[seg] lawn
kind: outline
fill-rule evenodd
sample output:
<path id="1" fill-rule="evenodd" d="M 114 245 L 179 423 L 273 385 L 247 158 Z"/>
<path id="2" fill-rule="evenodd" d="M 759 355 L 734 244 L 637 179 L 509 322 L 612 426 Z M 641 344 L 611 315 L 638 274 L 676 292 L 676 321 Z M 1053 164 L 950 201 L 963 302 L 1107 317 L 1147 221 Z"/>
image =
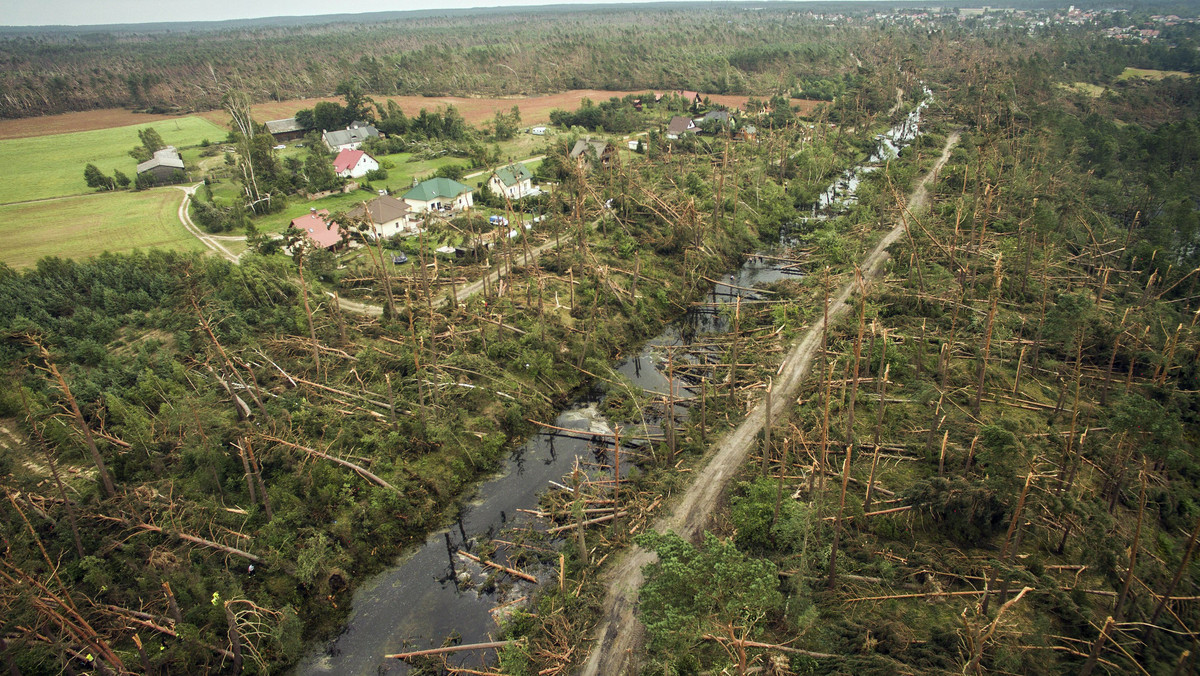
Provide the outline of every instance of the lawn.
<path id="1" fill-rule="evenodd" d="M 32 267 L 42 257 L 88 258 L 105 251 L 120 252 L 157 247 L 181 250 L 205 250 L 204 246 L 181 225 L 176 214 L 183 194 L 175 188 L 159 188 L 147 191 L 106 193 L 21 204 L 0 205 L 0 237 L 6 243 L 0 249 L 0 260 L 16 268 Z"/>
<path id="2" fill-rule="evenodd" d="M 154 127 L 167 143 L 180 148 L 198 145 L 204 138 L 216 142 L 225 138 L 227 132 L 206 119 L 192 116 L 116 128 L 25 138 L 0 140 L 0 204 L 86 193 L 91 192 L 83 180 L 84 167 L 90 162 L 110 176 L 114 169 L 119 169 L 131 179 L 135 177 L 136 162 L 127 151 L 140 144 L 136 131 L 148 127 Z"/>

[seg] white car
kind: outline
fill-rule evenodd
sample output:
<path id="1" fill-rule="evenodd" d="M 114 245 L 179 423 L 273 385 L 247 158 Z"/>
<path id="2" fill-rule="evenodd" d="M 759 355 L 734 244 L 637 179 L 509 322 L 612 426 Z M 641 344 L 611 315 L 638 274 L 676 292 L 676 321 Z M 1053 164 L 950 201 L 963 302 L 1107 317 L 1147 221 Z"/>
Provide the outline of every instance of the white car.
<path id="1" fill-rule="evenodd" d="M 278 145 L 273 146 L 274 150 L 281 150 L 286 149 L 286 145 L 282 144 Z"/>

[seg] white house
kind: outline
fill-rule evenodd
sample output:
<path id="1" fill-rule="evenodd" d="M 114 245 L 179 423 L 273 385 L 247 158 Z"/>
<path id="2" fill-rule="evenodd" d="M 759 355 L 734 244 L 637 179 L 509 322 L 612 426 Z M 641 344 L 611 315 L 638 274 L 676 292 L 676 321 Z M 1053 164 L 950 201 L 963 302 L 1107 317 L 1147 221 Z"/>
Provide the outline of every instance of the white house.
<path id="1" fill-rule="evenodd" d="M 334 170 L 337 175 L 344 178 L 360 178 L 368 173 L 379 169 L 379 163 L 364 151 L 360 150 L 344 150 L 340 151 L 334 160 Z"/>
<path id="2" fill-rule="evenodd" d="M 403 200 L 408 205 L 410 216 L 431 211 L 440 212 L 449 212 L 465 210 L 473 207 L 473 193 L 469 187 L 451 179 L 440 177 L 429 179 L 420 183 L 403 195 Z"/>
<path id="3" fill-rule="evenodd" d="M 346 130 L 323 131 L 322 138 L 327 147 L 331 150 L 358 149 L 367 138 L 380 138 L 381 134 L 376 127 L 365 122 L 355 121 Z"/>
<path id="4" fill-rule="evenodd" d="M 386 238 L 402 233 L 415 235 L 418 231 L 415 225 L 408 223 L 406 219 L 409 209 L 407 203 L 392 196 L 382 195 L 372 200 L 359 205 L 347 212 L 348 216 L 352 218 L 365 218 L 373 224 L 375 234 L 380 237 Z"/>
<path id="5" fill-rule="evenodd" d="M 516 200 L 536 193 L 532 184 L 532 174 L 524 164 L 518 163 L 495 170 L 486 184 L 494 193 L 504 196 L 511 200 Z"/>

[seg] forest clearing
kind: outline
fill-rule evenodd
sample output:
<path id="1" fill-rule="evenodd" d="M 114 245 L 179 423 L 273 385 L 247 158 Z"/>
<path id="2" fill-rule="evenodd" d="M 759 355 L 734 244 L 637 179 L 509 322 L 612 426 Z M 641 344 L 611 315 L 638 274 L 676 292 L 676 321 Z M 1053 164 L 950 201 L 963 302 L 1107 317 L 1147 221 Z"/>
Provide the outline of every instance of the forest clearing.
<path id="1" fill-rule="evenodd" d="M 67 137 L 125 164 L 162 149 L 147 127 L 178 123 L 183 162 L 199 176 L 172 186 L 129 191 L 100 166 L 94 194 L 1 205 L 7 246 L 0 267 L 0 535 L 0 664 L 11 673 L 567 674 L 1193 674 L 1200 634 L 1200 174 L 1200 77 L 1122 77 L 1123 72 L 1200 73 L 1200 17 L 1048 6 L 1016 12 L 732 5 L 679 11 L 658 7 L 511 9 L 358 24 L 348 20 L 78 40 L 50 30 L 0 44 L 0 52 L 31 76 L 0 72 L 6 116 L 111 105 L 222 110 L 134 127 L 1 141 L 31 151 Z M 304 110 L 303 118 L 376 127 L 358 148 L 383 162 L 354 181 L 333 173 L 334 147 L 318 132 L 276 140 L 260 123 Z M 403 226 L 384 238 L 369 204 L 395 209 Z M 71 189 L 46 162 L 44 193 Z M 338 237 L 286 223 L 319 216 Z"/>

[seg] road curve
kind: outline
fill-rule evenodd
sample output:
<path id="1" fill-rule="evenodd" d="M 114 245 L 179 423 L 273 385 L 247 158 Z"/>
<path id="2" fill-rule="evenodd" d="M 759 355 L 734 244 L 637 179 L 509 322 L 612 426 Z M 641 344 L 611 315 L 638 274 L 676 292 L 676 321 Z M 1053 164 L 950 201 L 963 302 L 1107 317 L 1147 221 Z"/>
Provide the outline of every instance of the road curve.
<path id="1" fill-rule="evenodd" d="M 637 594 L 643 581 L 642 568 L 655 560 L 655 553 L 634 546 L 615 562 L 607 574 L 608 592 L 604 605 L 604 613 L 587 660 L 578 673 L 582 676 L 613 676 L 636 673 L 638 666 L 635 651 L 640 646 L 643 629 L 635 614 Z M 721 439 L 706 466 L 696 472 L 696 478 L 670 513 L 659 520 L 655 527 L 660 531 L 673 530 L 686 539 L 693 539 L 707 522 L 718 499 L 753 447 L 766 419 L 765 403 L 760 402 L 740 425 Z M 776 417 L 783 414 L 794 399 L 819 349 L 824 321 L 821 317 L 791 347 L 774 383 L 772 412 Z M 900 219 L 860 264 L 865 282 L 870 282 L 881 274 L 883 265 L 889 258 L 887 250 L 905 231 L 904 222 Z M 911 212 L 921 208 L 928 202 L 928 186 L 947 161 L 960 136 L 956 130 L 948 138 L 939 159 L 909 196 L 907 207 Z M 831 323 L 849 308 L 848 301 L 856 284 L 851 280 L 838 290 L 830 305 L 829 318 Z"/>
<path id="2" fill-rule="evenodd" d="M 199 183 L 191 186 L 174 186 L 185 194 L 178 210 L 178 218 L 185 228 L 203 244 L 215 253 L 236 264 L 240 257 L 234 254 L 218 241 L 218 239 L 230 240 L 239 238 L 222 237 L 218 238 L 210 235 L 199 229 L 192 221 L 188 212 L 188 206 L 197 188 L 203 183 Z"/>

